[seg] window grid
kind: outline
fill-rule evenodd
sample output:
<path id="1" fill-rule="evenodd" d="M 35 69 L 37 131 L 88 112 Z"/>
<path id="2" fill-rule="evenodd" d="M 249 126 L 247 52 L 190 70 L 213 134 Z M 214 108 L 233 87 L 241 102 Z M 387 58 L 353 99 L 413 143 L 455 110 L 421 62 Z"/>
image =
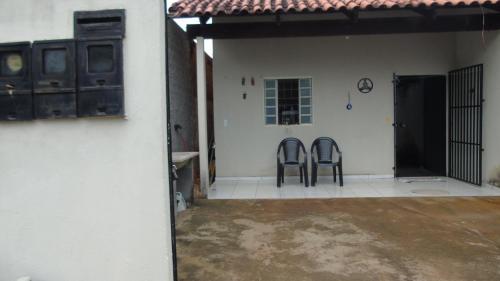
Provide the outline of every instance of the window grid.
<path id="1" fill-rule="evenodd" d="M 299 79 L 299 108 L 300 124 L 311 124 L 312 122 L 312 80 L 313 79 L 310 78 L 306 79 Z M 310 113 L 303 113 L 302 110 L 304 109 L 308 109 Z M 304 101 L 307 100 L 309 104 L 302 104 L 303 99 Z M 310 119 L 306 122 L 303 121 L 307 119 Z"/>
<path id="2" fill-rule="evenodd" d="M 264 111 L 265 121 L 264 119 L 266 125 L 276 125 L 278 121 L 278 88 L 277 90 L 278 79 L 265 79 L 264 82 Z M 313 79 L 309 78 L 296 79 L 299 80 L 299 124 L 312 124 L 312 84 L 312 80 Z M 268 109 L 272 109 L 274 112 L 274 114 L 268 114 Z M 308 113 L 303 113 L 302 111 L 308 109 Z M 272 100 L 271 105 L 268 105 L 268 101 Z M 307 104 L 303 104 L 303 100 L 308 102 Z M 270 93 L 274 93 L 271 95 Z"/>
<path id="3" fill-rule="evenodd" d="M 277 90 L 277 80 L 273 79 L 271 80 L 265 80 L 265 110 L 264 114 L 265 116 L 265 120 L 264 120 L 266 125 L 275 125 L 277 121 L 277 95 L 278 97 Z M 274 110 L 274 114 L 267 114 L 268 109 L 270 109 Z M 273 102 L 270 103 L 273 105 L 268 105 L 268 102 L 272 100 Z M 267 95 L 271 92 L 272 92 L 274 96 Z"/>

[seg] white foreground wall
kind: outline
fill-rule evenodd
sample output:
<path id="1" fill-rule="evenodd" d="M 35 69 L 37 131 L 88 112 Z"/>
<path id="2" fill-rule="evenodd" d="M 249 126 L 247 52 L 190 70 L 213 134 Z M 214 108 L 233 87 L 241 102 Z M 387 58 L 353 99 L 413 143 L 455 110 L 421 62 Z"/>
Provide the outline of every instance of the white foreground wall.
<path id="1" fill-rule="evenodd" d="M 290 136 L 300 137 L 309 152 L 313 139 L 319 136 L 331 136 L 338 142 L 344 153 L 344 170 L 346 174 L 368 174 L 391 175 L 394 163 L 393 104 L 393 93 L 392 76 L 394 72 L 400 75 L 425 75 L 438 74 L 445 75 L 454 67 L 455 57 L 455 34 L 428 34 L 377 35 L 369 36 L 296 38 L 229 40 L 214 40 L 214 86 L 215 136 L 217 144 L 217 176 L 275 176 L 276 148 L 281 139 Z M 313 124 L 294 126 L 265 126 L 264 121 L 264 93 L 263 78 L 305 77 L 313 78 Z M 368 95 L 359 94 L 355 85 L 362 77 L 370 77 L 374 83 L 374 90 Z M 346 111 L 348 90 L 352 93 L 353 111 Z M 250 85 L 251 76 L 255 78 L 255 86 Z M 242 77 L 246 77 L 246 86 L 241 85 Z M 247 93 L 247 99 L 243 100 L 242 93 Z"/>
<path id="2" fill-rule="evenodd" d="M 484 64 L 484 100 L 485 98 L 483 117 L 483 146 L 485 150 L 483 154 L 483 180 L 487 180 L 494 170 L 500 166 L 500 82 L 499 78 L 500 70 L 500 31 L 485 32 L 483 40 L 482 32 L 466 32 L 457 34 L 457 55 L 458 67 L 463 67 L 475 64 Z"/>
<path id="3" fill-rule="evenodd" d="M 166 134 L 166 116 L 164 10 L 163 0 L 74 0 L 70 1 L 50 0 L 1 0 L 0 5 L 0 42 L 28 41 L 50 39 L 73 38 L 73 14 L 74 10 L 126 9 L 127 31 L 124 47 L 125 94 L 127 119 L 89 119 L 0 123 L 0 281 L 10 281 L 24 275 L 30 275 L 34 281 L 105 281 L 170 280 L 171 262 L 167 161 Z"/>

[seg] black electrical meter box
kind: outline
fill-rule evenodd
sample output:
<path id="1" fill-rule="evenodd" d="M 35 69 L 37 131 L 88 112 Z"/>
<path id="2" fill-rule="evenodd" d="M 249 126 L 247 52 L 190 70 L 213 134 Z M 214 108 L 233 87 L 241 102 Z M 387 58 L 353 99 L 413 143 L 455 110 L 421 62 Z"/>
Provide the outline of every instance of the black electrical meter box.
<path id="1" fill-rule="evenodd" d="M 29 120 L 33 120 L 33 101 L 32 90 L 31 67 L 31 44 L 28 42 L 20 42 L 18 43 L 6 43 L 0 44 L 0 121 Z"/>
<path id="2" fill-rule="evenodd" d="M 74 30 L 76 39 L 80 40 L 95 39 L 121 39 L 125 37 L 125 10 L 103 10 L 99 11 L 78 11 L 74 13 Z"/>
<path id="3" fill-rule="evenodd" d="M 78 51 L 78 108 L 79 116 L 85 117 L 92 116 L 124 116 L 123 64 L 122 39 L 111 39 L 109 40 L 88 40 L 78 41 Z"/>
<path id="4" fill-rule="evenodd" d="M 74 40 L 69 39 L 67 40 L 37 41 L 33 43 L 32 50 L 32 56 L 33 64 L 32 69 L 33 81 L 34 103 L 35 118 L 40 119 L 65 118 L 73 118 L 77 117 L 76 95 L 76 48 Z"/>
<path id="5" fill-rule="evenodd" d="M 101 11 L 77 11 L 74 15 L 74 27 L 77 44 L 78 110 L 78 115 L 82 117 L 97 116 L 124 116 L 123 57 L 123 39 L 125 36 L 125 10 L 103 10 Z"/>

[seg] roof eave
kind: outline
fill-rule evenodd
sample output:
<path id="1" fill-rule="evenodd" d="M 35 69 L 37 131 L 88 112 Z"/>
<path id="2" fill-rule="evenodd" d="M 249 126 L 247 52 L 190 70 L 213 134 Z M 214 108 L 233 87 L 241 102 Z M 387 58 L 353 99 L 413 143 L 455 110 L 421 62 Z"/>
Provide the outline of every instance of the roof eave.
<path id="1" fill-rule="evenodd" d="M 236 10 L 231 13 L 220 12 L 216 13 L 208 13 L 210 12 L 197 13 L 169 12 L 168 17 L 171 18 L 186 18 L 215 17 L 257 17 L 264 16 L 287 15 L 320 15 L 350 12 L 367 12 L 390 11 L 424 9 L 430 10 L 445 9 L 477 8 L 481 7 L 495 10 L 500 12 L 500 3 L 493 3 L 489 0 L 482 4 L 476 1 L 470 3 L 466 4 L 463 2 L 453 5 L 449 3 L 445 3 L 444 5 L 439 5 L 435 3 L 428 5 L 421 3 L 418 5 L 407 5 L 403 6 L 395 5 L 389 7 L 384 5 L 376 7 L 370 5 L 363 8 L 357 7 L 350 9 L 346 7 L 342 7 L 338 9 L 332 8 L 325 11 L 320 9 L 312 10 L 306 10 L 298 11 L 294 9 L 285 11 L 286 10 L 280 10 L 274 11 L 268 10 L 252 13 L 245 11 Z"/>

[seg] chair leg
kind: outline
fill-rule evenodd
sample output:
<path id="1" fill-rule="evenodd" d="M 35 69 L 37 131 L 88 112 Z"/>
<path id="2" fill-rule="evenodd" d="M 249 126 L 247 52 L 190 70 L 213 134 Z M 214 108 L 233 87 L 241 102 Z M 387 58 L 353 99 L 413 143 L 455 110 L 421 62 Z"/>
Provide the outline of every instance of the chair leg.
<path id="1" fill-rule="evenodd" d="M 317 170 L 316 172 L 317 166 L 316 167 L 315 163 L 312 164 L 311 177 L 311 186 L 315 186 L 316 182 L 316 176 Z"/>
<path id="2" fill-rule="evenodd" d="M 300 179 L 300 183 L 303 183 L 303 167 L 301 166 L 299 167 Z"/>
<path id="3" fill-rule="evenodd" d="M 278 188 L 281 187 L 281 164 L 278 164 L 277 169 L 277 186 Z"/>
<path id="4" fill-rule="evenodd" d="M 282 166 L 281 175 L 281 180 L 283 184 L 284 182 L 284 174 L 285 168 L 283 164 Z"/>
<path id="5" fill-rule="evenodd" d="M 338 165 L 339 173 L 339 179 L 340 185 L 342 188 L 343 184 L 343 177 L 342 164 L 340 164 Z"/>
<path id="6" fill-rule="evenodd" d="M 336 174 L 336 168 L 337 167 L 333 166 L 333 182 L 336 183 L 337 174 L 336 176 L 337 172 Z"/>
<path id="7" fill-rule="evenodd" d="M 316 164 L 315 163 L 314 174 L 314 183 L 316 186 L 318 179 L 317 179 L 318 177 L 318 167 L 320 167 Z"/>
<path id="8" fill-rule="evenodd" d="M 304 163 L 303 170 L 304 170 L 305 186 L 305 187 L 309 187 L 309 183 L 308 174 L 307 167 L 306 163 Z"/>

